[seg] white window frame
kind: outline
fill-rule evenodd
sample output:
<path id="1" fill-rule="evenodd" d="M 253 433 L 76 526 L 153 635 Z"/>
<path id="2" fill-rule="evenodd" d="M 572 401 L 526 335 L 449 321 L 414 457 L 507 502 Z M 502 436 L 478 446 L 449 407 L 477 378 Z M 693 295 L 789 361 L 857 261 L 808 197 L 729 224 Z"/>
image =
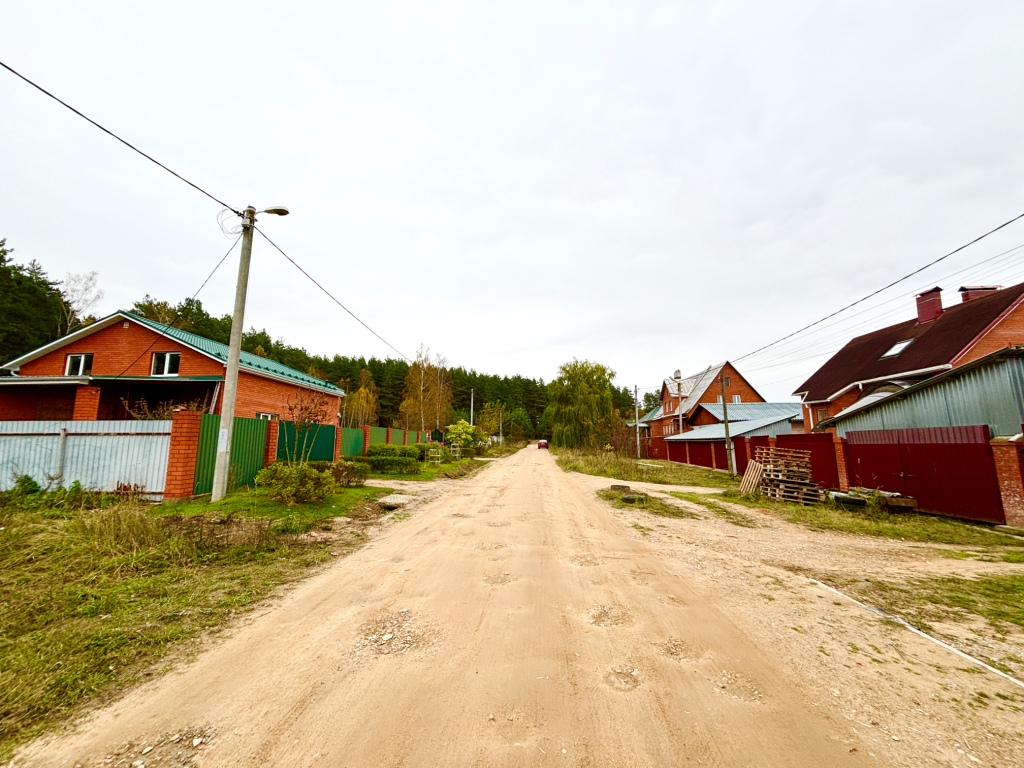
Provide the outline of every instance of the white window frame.
<path id="1" fill-rule="evenodd" d="M 914 340 L 913 338 L 900 341 L 893 345 L 886 353 L 882 355 L 880 359 L 884 359 L 896 357 L 904 351 Z"/>
<path id="2" fill-rule="evenodd" d="M 259 420 L 275 420 L 279 418 L 278 414 L 274 414 L 261 412 L 256 412 L 255 418 Z"/>
<path id="3" fill-rule="evenodd" d="M 737 394 L 732 396 L 732 403 L 735 404 L 739 404 L 742 402 L 741 397 L 741 395 Z"/>
<path id="4" fill-rule="evenodd" d="M 87 376 L 91 374 L 93 358 L 93 353 L 72 353 L 67 356 L 65 375 L 78 377 L 83 376 Z M 88 359 L 88 370 L 86 370 L 85 360 Z M 73 370 L 72 363 L 74 360 L 77 364 Z"/>
<path id="5" fill-rule="evenodd" d="M 154 352 L 151 361 L 151 375 L 155 377 L 174 377 L 179 375 L 180 369 L 180 352 L 169 351 L 167 352 Z M 173 359 L 177 359 L 176 371 L 172 373 L 166 373 L 170 367 L 169 363 Z M 158 356 L 163 356 L 163 361 L 162 372 L 156 372 Z"/>

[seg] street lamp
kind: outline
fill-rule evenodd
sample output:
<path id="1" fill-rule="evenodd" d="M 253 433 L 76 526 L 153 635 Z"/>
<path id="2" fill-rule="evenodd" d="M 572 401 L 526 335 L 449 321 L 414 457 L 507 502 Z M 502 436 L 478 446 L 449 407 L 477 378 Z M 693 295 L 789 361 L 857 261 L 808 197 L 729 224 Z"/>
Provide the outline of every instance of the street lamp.
<path id="1" fill-rule="evenodd" d="M 249 269 L 256 212 L 253 206 L 248 206 L 244 211 L 242 225 L 242 244 L 234 308 L 229 343 L 229 350 L 225 376 L 224 394 L 218 438 L 211 501 L 216 503 L 226 495 L 230 461 L 230 451 L 237 391 L 237 385 Z M 283 206 L 273 206 L 260 212 L 282 216 L 288 215 L 288 209 Z"/>

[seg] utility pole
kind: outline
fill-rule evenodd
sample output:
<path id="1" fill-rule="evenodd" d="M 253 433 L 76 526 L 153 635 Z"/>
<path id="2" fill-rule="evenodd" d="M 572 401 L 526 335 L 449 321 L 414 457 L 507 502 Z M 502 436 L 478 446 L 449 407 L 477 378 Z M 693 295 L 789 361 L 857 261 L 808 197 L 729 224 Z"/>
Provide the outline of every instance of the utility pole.
<path id="1" fill-rule="evenodd" d="M 734 449 L 731 441 L 728 414 L 727 398 L 725 388 L 725 378 L 724 373 L 720 373 L 719 380 L 721 387 L 721 392 L 723 408 L 723 418 L 728 467 L 730 475 L 736 475 L 735 464 Z"/>
<path id="2" fill-rule="evenodd" d="M 635 423 L 636 441 L 637 459 L 641 459 L 640 442 L 639 411 L 638 391 L 638 387 L 636 384 L 634 387 Z"/>
<path id="3" fill-rule="evenodd" d="M 471 387 L 471 400 L 470 423 L 471 427 L 474 423 L 474 391 Z"/>
<path id="4" fill-rule="evenodd" d="M 219 501 L 226 495 L 230 463 L 230 451 L 236 401 L 238 374 L 251 253 L 256 211 L 250 204 L 245 210 L 242 221 L 242 243 L 234 307 L 229 342 L 229 349 L 225 375 L 224 392 L 217 446 L 211 501 Z M 281 205 L 261 212 L 287 216 L 288 210 Z"/>
<path id="5" fill-rule="evenodd" d="M 503 445 L 503 410 L 499 407 L 499 444 Z"/>

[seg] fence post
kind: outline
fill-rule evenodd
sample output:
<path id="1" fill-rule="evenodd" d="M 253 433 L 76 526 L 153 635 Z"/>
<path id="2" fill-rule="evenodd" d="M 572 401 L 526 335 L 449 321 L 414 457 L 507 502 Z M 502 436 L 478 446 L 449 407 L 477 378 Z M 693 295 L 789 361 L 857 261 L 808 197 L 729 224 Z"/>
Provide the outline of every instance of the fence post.
<path id="1" fill-rule="evenodd" d="M 367 425 L 359 426 L 363 433 L 363 442 L 362 455 L 365 456 L 367 455 L 370 445 L 371 440 L 370 435 L 370 431 L 371 427 Z"/>
<path id="2" fill-rule="evenodd" d="M 340 461 L 342 456 L 343 426 L 342 428 L 340 425 L 335 427 L 334 456 L 334 462 Z"/>
<path id="3" fill-rule="evenodd" d="M 409 430 L 404 430 L 403 435 L 403 445 L 408 445 L 409 443 Z"/>
<path id="4" fill-rule="evenodd" d="M 193 495 L 202 414 L 194 411 L 177 410 L 173 413 L 167 470 L 163 498 L 185 498 Z"/>
<path id="5" fill-rule="evenodd" d="M 843 492 L 848 492 L 850 487 L 846 459 L 846 440 L 837 436 L 833 432 L 833 443 L 835 452 L 838 477 L 839 490 Z"/>
<path id="6" fill-rule="evenodd" d="M 265 449 L 263 466 L 266 467 L 273 463 L 277 460 L 278 449 L 280 429 L 280 421 L 275 418 L 268 421 L 266 445 Z"/>
<path id="7" fill-rule="evenodd" d="M 387 444 L 391 444 L 392 440 L 392 428 L 386 428 L 386 438 L 385 443 Z"/>
<path id="8" fill-rule="evenodd" d="M 1021 445 L 1005 437 L 998 437 L 990 441 L 999 486 L 1005 521 L 1007 525 L 1024 529 L 1024 472 L 1022 472 Z"/>
<path id="9" fill-rule="evenodd" d="M 81 386 L 76 389 L 73 411 L 72 420 L 77 421 L 95 421 L 99 419 L 100 396 L 100 388 L 95 386 Z"/>

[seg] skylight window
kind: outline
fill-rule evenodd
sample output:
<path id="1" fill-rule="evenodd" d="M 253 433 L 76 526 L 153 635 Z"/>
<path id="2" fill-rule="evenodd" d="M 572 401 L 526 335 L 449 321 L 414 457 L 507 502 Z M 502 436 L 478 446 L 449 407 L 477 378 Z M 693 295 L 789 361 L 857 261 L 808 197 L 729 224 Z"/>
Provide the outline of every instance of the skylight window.
<path id="1" fill-rule="evenodd" d="M 913 342 L 913 338 L 912 339 L 904 340 L 897 343 L 884 354 L 881 359 L 896 357 L 908 346 Z"/>

